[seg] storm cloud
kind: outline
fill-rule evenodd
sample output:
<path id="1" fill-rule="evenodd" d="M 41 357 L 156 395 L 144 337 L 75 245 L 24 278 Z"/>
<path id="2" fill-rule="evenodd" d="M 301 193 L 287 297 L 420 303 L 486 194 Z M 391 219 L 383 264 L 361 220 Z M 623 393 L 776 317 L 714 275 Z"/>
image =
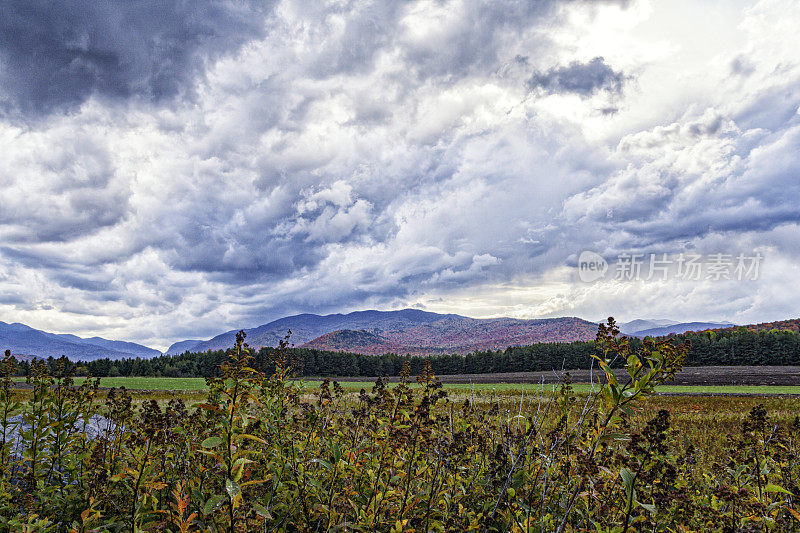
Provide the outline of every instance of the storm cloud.
<path id="1" fill-rule="evenodd" d="M 182 338 L 204 338 L 232 328 L 254 326 L 290 313 L 414 307 L 479 316 L 508 315 L 523 317 L 577 315 L 596 320 L 614 313 L 626 320 L 652 314 L 677 319 L 752 321 L 788 318 L 794 303 L 781 283 L 797 274 L 800 158 L 800 61 L 796 58 L 800 7 L 788 1 L 741 10 L 731 5 L 718 33 L 707 37 L 693 21 L 708 15 L 700 4 L 679 35 L 661 21 L 674 14 L 667 3 L 558 1 L 536 2 L 419 1 L 312 4 L 286 0 L 270 5 L 230 0 L 161 5 L 135 2 L 3 3 L 0 22 L 0 320 L 23 322 L 41 329 L 140 341 L 162 347 Z M 710 253 L 732 249 L 765 254 L 764 278 L 750 284 L 580 284 L 572 266 L 579 252 Z"/>
<path id="2" fill-rule="evenodd" d="M 26 112 L 46 112 L 79 104 L 92 94 L 121 98 L 137 96 L 156 101 L 184 93 L 192 87 L 188 83 L 207 62 L 263 33 L 269 3 L 214 0 L 183 2 L 136 2 L 109 0 L 72 0 L 64 2 L 10 0 L 3 3 L 0 21 L 0 84 L 5 108 Z"/>
<path id="3" fill-rule="evenodd" d="M 554 67 L 544 72 L 536 72 L 527 82 L 528 87 L 534 90 L 538 90 L 546 94 L 557 94 L 570 93 L 585 97 L 589 96 L 598 91 L 606 91 L 613 94 L 621 94 L 625 78 L 623 73 L 615 70 L 607 64 L 603 57 L 596 57 L 585 63 L 577 61 L 570 62 L 567 66 Z"/>

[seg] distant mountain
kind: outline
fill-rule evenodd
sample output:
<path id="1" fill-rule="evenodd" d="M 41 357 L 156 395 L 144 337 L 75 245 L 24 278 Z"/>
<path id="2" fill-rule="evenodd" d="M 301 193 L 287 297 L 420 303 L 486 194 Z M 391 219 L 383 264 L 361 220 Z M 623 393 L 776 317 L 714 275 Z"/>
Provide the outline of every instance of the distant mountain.
<path id="1" fill-rule="evenodd" d="M 364 311 L 345 314 L 320 315 L 304 314 L 283 318 L 255 328 L 245 330 L 247 342 L 253 347 L 274 346 L 291 330 L 291 341 L 296 347 L 305 345 L 335 350 L 347 350 L 349 344 L 361 345 L 360 353 L 372 353 L 374 348 L 366 347 L 369 338 L 378 346 L 384 346 L 391 351 L 411 350 L 415 353 L 451 352 L 455 351 L 463 353 L 477 349 L 503 349 L 511 345 L 520 345 L 543 342 L 590 340 L 596 336 L 597 324 L 573 317 L 546 319 L 525 320 L 508 318 L 476 319 L 453 314 L 440 314 L 412 309 L 395 311 Z M 191 351 L 224 350 L 234 344 L 236 329 L 192 346 Z M 341 332 L 336 335 L 319 338 L 333 332 Z M 172 346 L 167 353 L 176 353 Z M 345 330 L 358 333 L 340 333 Z"/>
<path id="2" fill-rule="evenodd" d="M 309 342 L 302 345 L 303 348 L 311 348 L 330 351 L 344 351 L 354 353 L 360 353 L 374 355 L 403 352 L 403 347 L 395 343 L 388 341 L 377 334 L 362 330 L 339 330 L 333 332 L 327 333 Z"/>
<path id="3" fill-rule="evenodd" d="M 284 338 L 288 330 L 292 331 L 290 342 L 297 346 L 309 342 L 326 333 L 345 329 L 354 330 L 381 330 L 411 327 L 436 320 L 444 316 L 448 316 L 411 309 L 399 311 L 384 312 L 378 311 L 364 311 L 345 314 L 318 315 L 314 314 L 303 314 L 282 318 L 260 326 L 244 330 L 247 335 L 246 341 L 253 347 L 276 346 L 279 340 Z M 234 345 L 236 329 L 216 336 L 209 340 L 200 342 L 191 348 L 191 351 L 199 352 L 226 349 Z M 174 354 L 173 347 L 169 347 L 168 354 Z"/>
<path id="4" fill-rule="evenodd" d="M 666 319 L 637 319 L 633 321 L 617 324 L 622 334 L 630 335 L 640 331 L 679 324 L 679 322 L 677 321 Z"/>
<path id="5" fill-rule="evenodd" d="M 190 352 L 194 351 L 195 352 L 200 350 L 194 350 L 199 344 L 203 342 L 202 340 L 186 340 L 177 342 L 171 345 L 165 353 L 169 355 L 176 355 L 181 354 L 188 351 Z"/>
<path id="6" fill-rule="evenodd" d="M 644 330 L 633 333 L 636 336 L 664 336 L 674 333 L 684 333 L 690 331 L 697 332 L 711 330 L 718 331 L 722 331 L 740 328 L 755 332 L 774 330 L 791 331 L 800 333 L 800 318 L 738 326 L 728 322 L 716 323 L 718 322 L 694 322 L 678 324 L 674 326 Z"/>
<path id="7" fill-rule="evenodd" d="M 45 333 L 49 336 L 78 344 L 90 344 L 105 349 L 123 353 L 130 354 L 143 358 L 149 358 L 161 355 L 161 351 L 138 344 L 132 342 L 107 340 L 99 337 L 83 338 L 70 334 L 59 334 Z"/>
<path id="8" fill-rule="evenodd" d="M 130 342 L 116 341 L 95 337 L 85 339 L 71 334 L 55 334 L 41 331 L 19 323 L 8 324 L 0 321 L 0 353 L 9 348 L 13 355 L 44 358 L 49 356 L 58 357 L 63 355 L 72 360 L 89 360 L 105 358 L 117 359 L 138 357 L 147 358 L 160 355 L 159 351 L 145 346 Z"/>
<path id="9" fill-rule="evenodd" d="M 717 322 L 687 322 L 661 327 L 647 329 L 630 333 L 628 335 L 640 337 L 650 336 L 654 337 L 665 336 L 672 334 L 679 334 L 691 331 L 702 331 L 712 329 L 717 329 L 731 327 L 734 325 L 728 322 L 721 323 Z"/>

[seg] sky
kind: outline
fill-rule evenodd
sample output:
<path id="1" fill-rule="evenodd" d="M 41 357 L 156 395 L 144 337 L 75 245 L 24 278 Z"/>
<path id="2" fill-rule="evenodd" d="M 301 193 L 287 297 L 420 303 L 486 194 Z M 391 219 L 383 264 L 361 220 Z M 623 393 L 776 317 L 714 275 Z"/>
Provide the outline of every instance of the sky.
<path id="1" fill-rule="evenodd" d="M 800 4 L 794 0 L 734 1 L 730 0 L 356 1 L 317 2 L 224 0 L 165 3 L 92 0 L 53 2 L 10 0 L 0 5 L 0 319 L 50 331 L 137 341 L 162 349 L 176 340 L 200 338 L 302 312 L 327 313 L 410 307 L 477 317 L 663 318 L 751 323 L 797 317 L 800 236 Z M 585 250 L 606 262 L 605 276 L 587 282 L 580 274 Z M 694 256 L 703 265 L 699 277 L 687 277 L 683 261 Z M 657 257 L 669 268 L 650 271 Z M 744 259 L 757 269 L 735 270 Z M 627 267 L 641 262 L 640 276 Z"/>

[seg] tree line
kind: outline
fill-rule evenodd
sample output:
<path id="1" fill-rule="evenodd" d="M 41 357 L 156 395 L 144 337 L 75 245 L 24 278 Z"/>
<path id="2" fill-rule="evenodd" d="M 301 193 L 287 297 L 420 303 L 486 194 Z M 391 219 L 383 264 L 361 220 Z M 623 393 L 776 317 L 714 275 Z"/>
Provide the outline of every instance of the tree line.
<path id="1" fill-rule="evenodd" d="M 424 356 L 416 356 L 395 354 L 372 355 L 301 348 L 289 349 L 295 373 L 300 376 L 398 376 L 407 362 L 414 374 L 422 371 L 425 363 L 429 362 L 434 373 L 440 375 L 542 371 L 557 369 L 588 369 L 596 350 L 595 341 L 568 342 L 540 343 L 524 346 L 515 346 L 502 350 L 484 350 L 462 355 L 456 354 Z M 678 344 L 687 341 L 691 344 L 685 366 L 767 366 L 800 365 L 800 336 L 797 332 L 776 330 L 754 332 L 743 328 L 732 328 L 671 336 Z M 219 365 L 226 360 L 226 350 L 196 353 L 186 352 L 179 355 L 164 355 L 149 359 L 136 358 L 116 360 L 102 359 L 73 363 L 77 374 L 96 376 L 215 377 L 219 373 Z M 275 348 L 264 347 L 254 353 L 254 363 L 259 370 L 271 372 Z M 30 362 L 17 361 L 16 375 L 29 375 Z M 642 341 L 636 338 L 630 338 L 631 347 L 637 350 Z M 46 359 L 49 366 L 55 365 L 55 358 Z"/>

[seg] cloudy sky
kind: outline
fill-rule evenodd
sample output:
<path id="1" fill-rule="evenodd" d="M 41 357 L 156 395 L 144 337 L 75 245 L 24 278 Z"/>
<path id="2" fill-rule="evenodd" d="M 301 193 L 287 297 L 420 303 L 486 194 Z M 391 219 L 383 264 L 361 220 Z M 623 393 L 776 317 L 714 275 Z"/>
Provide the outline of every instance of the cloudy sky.
<path id="1" fill-rule="evenodd" d="M 274 2 L 232 0 L 173 3 L 79 0 L 60 3 L 12 0 L 0 4 L 0 320 L 48 330 L 143 342 L 160 349 L 182 338 L 205 338 L 236 327 L 251 327 L 288 314 L 411 307 L 476 316 L 665 318 L 753 322 L 797 317 L 800 241 L 800 3 L 793 0 L 634 0 Z M 613 261 L 621 254 L 726 254 L 764 257 L 756 279 L 682 279 L 673 274 L 651 279 L 615 279 Z M 611 264 L 607 277 L 588 283 L 578 278 L 577 259 L 582 250 L 596 251 Z"/>

